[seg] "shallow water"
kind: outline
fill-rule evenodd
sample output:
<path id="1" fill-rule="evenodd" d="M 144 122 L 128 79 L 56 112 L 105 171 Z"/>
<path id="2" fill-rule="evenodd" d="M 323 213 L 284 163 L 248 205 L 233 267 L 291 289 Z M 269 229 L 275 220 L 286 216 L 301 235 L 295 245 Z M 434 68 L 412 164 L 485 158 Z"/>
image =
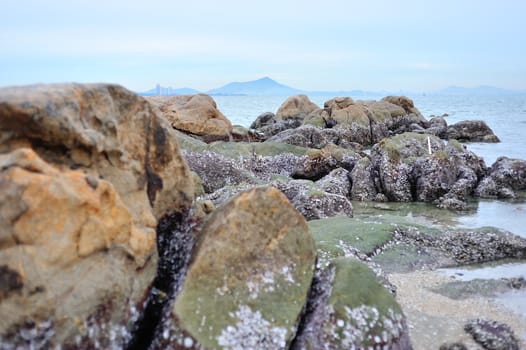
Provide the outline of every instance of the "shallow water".
<path id="1" fill-rule="evenodd" d="M 453 277 L 457 280 L 464 281 L 470 281 L 476 279 L 490 279 L 526 277 L 526 262 L 522 261 L 521 262 L 505 263 L 504 264 L 496 262 L 466 266 L 461 268 L 450 268 L 438 269 L 437 271 L 448 276 Z"/>
<path id="2" fill-rule="evenodd" d="M 526 323 L 526 290 L 514 290 L 498 295 L 495 299 L 496 301 L 513 312 L 520 315 L 524 318 Z M 526 332 L 518 335 L 523 339 L 526 339 Z"/>
<path id="3" fill-rule="evenodd" d="M 525 261 L 511 263 L 493 262 L 484 264 L 480 264 L 468 266 L 461 268 L 446 268 L 436 270 L 437 272 L 448 276 L 460 281 L 471 281 L 477 279 L 482 279 L 486 280 L 490 279 L 511 278 L 526 278 L 526 263 Z M 526 289 L 510 290 L 506 292 L 497 294 L 493 299 L 495 301 L 516 314 L 521 316 L 526 321 Z M 526 333 L 518 335 L 526 340 Z"/>
<path id="4" fill-rule="evenodd" d="M 476 211 L 469 214 L 458 216 L 459 227 L 476 228 L 486 226 L 491 226 L 503 229 L 525 238 L 526 238 L 526 203 L 520 203 L 494 200 L 479 200 L 476 204 Z"/>

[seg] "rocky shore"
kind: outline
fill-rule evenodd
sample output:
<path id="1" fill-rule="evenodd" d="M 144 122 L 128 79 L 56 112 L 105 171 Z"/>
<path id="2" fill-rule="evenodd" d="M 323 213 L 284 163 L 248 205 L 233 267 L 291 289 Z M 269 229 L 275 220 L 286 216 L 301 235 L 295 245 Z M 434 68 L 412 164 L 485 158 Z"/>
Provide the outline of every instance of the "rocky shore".
<path id="1" fill-rule="evenodd" d="M 436 268 L 500 261 L 526 261 L 526 239 L 494 228 L 469 230 L 418 224 L 393 212 L 392 203 L 424 203 L 444 210 L 465 210 L 473 198 L 519 199 L 526 188 L 526 160 L 499 158 L 490 168 L 461 142 L 468 141 L 498 142 L 498 138 L 483 121 L 466 121 L 448 126 L 444 117 L 425 118 L 408 98 L 393 95 L 377 101 L 356 101 L 348 97 L 332 98 L 321 108 L 302 95 L 289 97 L 278 110 L 256 117 L 250 129 L 232 125 L 208 95 L 142 98 L 117 85 L 61 84 L 0 89 L 0 315 L 0 349 L 424 349 L 518 349 L 525 346 L 525 320 L 493 305 L 489 296 L 476 289 L 469 297 L 456 299 L 444 291 L 450 281 L 437 275 Z M 499 290 L 525 289 L 526 283 L 500 281 Z"/>

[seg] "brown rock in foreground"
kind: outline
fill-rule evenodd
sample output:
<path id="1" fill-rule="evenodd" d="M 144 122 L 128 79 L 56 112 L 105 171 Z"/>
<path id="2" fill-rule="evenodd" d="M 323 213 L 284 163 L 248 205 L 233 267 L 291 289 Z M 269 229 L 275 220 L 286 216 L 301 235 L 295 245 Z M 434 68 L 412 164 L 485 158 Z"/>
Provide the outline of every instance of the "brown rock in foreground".
<path id="1" fill-rule="evenodd" d="M 167 122 L 155 112 L 146 100 L 119 86 L 63 84 L 0 89 L 0 277 L 9 283 L 0 292 L 0 314 L 10 316 L 0 318 L 0 340 L 2 345 L 26 348 L 53 348 L 58 345 L 108 348 L 123 346 L 128 339 L 131 325 L 138 316 L 136 308 L 140 308 L 155 275 L 157 264 L 155 233 L 157 220 L 166 214 L 183 210 L 191 205 L 192 197 L 192 181 L 171 129 Z"/>
<path id="2" fill-rule="evenodd" d="M 147 98 L 151 103 L 158 107 L 167 120 L 171 123 L 174 128 L 191 134 L 219 139 L 229 137 L 232 131 L 232 125 L 228 119 L 218 110 L 215 102 L 210 96 L 203 94 L 192 95 L 172 96 L 168 97 L 154 96 Z"/>

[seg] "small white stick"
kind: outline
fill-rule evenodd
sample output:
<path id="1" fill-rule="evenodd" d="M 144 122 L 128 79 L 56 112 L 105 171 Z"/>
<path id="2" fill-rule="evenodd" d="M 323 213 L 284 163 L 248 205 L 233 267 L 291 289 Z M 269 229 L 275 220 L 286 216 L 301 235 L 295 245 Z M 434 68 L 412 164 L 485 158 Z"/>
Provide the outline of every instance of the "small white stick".
<path id="1" fill-rule="evenodd" d="M 432 154 L 431 143 L 429 135 L 427 138 L 428 148 L 428 152 L 430 156 Z"/>

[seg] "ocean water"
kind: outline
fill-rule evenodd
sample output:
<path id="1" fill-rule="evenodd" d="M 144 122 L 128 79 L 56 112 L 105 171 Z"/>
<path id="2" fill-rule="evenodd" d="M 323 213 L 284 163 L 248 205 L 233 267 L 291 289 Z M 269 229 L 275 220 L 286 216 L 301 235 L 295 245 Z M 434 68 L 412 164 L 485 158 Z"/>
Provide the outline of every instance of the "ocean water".
<path id="1" fill-rule="evenodd" d="M 467 143 L 467 148 L 482 157 L 489 167 L 500 156 L 506 156 L 512 158 L 526 159 L 526 95 L 474 96 L 416 95 L 409 95 L 413 100 L 416 106 L 427 119 L 432 115 L 441 115 L 445 113 L 449 115 L 446 119 L 449 125 L 459 121 L 479 119 L 484 120 L 493 130 L 500 139 L 500 143 Z M 475 210 L 457 215 L 455 220 L 459 226 L 472 228 L 486 226 L 495 226 L 509 231 L 526 238 L 526 204 L 522 202 L 513 202 L 493 200 L 474 201 Z M 286 98 L 282 96 L 215 96 L 214 98 L 219 108 L 233 123 L 247 127 L 254 121 L 257 116 L 265 112 L 275 112 Z M 308 96 L 312 101 L 321 107 L 331 97 L 325 96 Z M 359 99 L 379 99 L 379 97 L 354 98 Z"/>

